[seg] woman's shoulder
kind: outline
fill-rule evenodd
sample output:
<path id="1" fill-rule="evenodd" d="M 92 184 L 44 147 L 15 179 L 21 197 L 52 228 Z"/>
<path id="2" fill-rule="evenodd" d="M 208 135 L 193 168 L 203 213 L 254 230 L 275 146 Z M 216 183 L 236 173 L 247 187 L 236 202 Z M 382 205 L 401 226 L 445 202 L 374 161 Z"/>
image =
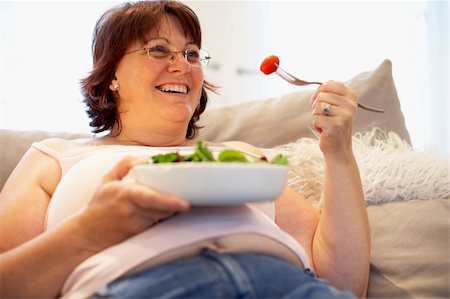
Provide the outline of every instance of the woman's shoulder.
<path id="1" fill-rule="evenodd" d="M 68 156 L 79 152 L 87 148 L 99 145 L 95 138 L 82 138 L 74 139 L 52 138 L 48 138 L 35 143 L 35 147 L 42 149 L 50 150 L 56 153 L 60 156 Z"/>

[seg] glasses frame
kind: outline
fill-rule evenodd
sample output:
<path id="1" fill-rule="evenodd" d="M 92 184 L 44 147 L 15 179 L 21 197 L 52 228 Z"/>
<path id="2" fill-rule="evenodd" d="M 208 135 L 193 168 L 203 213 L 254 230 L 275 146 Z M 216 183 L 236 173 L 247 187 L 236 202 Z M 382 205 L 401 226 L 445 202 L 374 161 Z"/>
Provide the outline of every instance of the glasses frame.
<path id="1" fill-rule="evenodd" d="M 207 51 L 200 49 L 199 51 L 199 55 L 200 57 L 204 56 L 204 60 L 199 58 L 200 62 L 200 65 L 197 65 L 190 63 L 187 57 L 188 53 L 192 49 L 185 49 L 187 50 L 175 51 L 169 51 L 171 55 L 171 56 L 168 61 L 173 61 L 176 55 L 180 53 L 184 54 L 183 55 L 183 58 L 193 67 L 204 67 L 208 65 L 211 58 L 211 57 Z M 161 60 L 155 59 L 150 56 L 150 52 L 149 50 L 153 47 L 151 47 L 147 45 L 144 47 L 124 53 L 124 55 L 134 53 L 140 51 L 144 51 L 147 53 L 147 57 L 151 60 L 157 62 L 163 62 L 166 60 Z"/>

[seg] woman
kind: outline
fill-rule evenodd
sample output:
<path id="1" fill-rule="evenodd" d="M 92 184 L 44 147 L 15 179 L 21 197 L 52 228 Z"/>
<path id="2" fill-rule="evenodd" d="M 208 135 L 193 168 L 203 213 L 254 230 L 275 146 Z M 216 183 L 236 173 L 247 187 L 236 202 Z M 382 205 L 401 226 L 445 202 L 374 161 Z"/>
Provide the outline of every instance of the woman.
<path id="1" fill-rule="evenodd" d="M 243 297 L 352 297 L 351 292 L 363 298 L 366 293 L 369 267 L 370 235 L 358 169 L 352 152 L 351 127 L 356 109 L 357 95 L 342 83 L 331 81 L 323 84 L 311 99 L 314 127 L 320 134 L 320 144 L 326 163 L 322 213 L 318 214 L 305 200 L 288 187 L 274 203 L 209 209 L 192 207 L 182 198 L 159 192 L 123 179 L 140 157 L 159 152 L 190 149 L 198 128 L 196 124 L 207 103 L 206 89 L 214 89 L 203 78 L 202 66 L 210 59 L 201 49 L 201 33 L 198 20 L 194 12 L 181 3 L 168 1 L 151 1 L 122 5 L 105 13 L 96 25 L 93 46 L 93 71 L 81 82 L 94 133 L 107 132 L 106 136 L 71 141 L 52 139 L 33 144 L 14 171 L 0 194 L 0 237 L 2 253 L 0 257 L 0 287 L 2 297 L 110 297 Z M 225 227 L 220 223 L 234 223 Z"/>

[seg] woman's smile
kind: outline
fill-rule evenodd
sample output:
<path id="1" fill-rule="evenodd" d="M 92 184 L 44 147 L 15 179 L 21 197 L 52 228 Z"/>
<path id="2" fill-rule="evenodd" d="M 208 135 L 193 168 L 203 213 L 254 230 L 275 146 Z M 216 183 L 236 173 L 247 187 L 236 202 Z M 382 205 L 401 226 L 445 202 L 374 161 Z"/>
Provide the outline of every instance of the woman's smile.
<path id="1" fill-rule="evenodd" d="M 164 83 L 160 85 L 156 86 L 156 89 L 165 95 L 176 96 L 180 97 L 181 96 L 187 96 L 190 91 L 188 84 L 180 82 L 167 82 L 169 83 Z"/>

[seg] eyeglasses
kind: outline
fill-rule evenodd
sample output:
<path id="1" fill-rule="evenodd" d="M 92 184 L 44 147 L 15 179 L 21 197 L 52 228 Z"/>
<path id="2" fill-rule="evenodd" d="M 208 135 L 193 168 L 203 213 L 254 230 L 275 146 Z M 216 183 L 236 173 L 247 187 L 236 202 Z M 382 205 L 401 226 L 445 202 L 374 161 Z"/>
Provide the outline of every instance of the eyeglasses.
<path id="1" fill-rule="evenodd" d="M 142 48 L 130 51 L 125 53 L 125 55 L 128 54 L 140 51 L 146 51 L 149 58 L 154 61 L 161 62 L 165 62 L 174 61 L 176 54 L 181 53 L 183 54 L 183 56 L 190 65 L 194 67 L 202 67 L 207 66 L 211 58 L 207 51 L 201 50 L 188 49 L 180 51 L 172 51 L 164 46 L 159 45 L 155 46 L 146 46 Z"/>

